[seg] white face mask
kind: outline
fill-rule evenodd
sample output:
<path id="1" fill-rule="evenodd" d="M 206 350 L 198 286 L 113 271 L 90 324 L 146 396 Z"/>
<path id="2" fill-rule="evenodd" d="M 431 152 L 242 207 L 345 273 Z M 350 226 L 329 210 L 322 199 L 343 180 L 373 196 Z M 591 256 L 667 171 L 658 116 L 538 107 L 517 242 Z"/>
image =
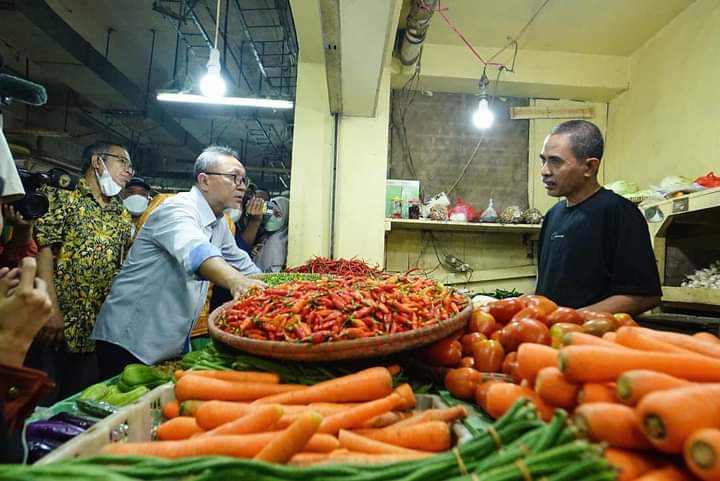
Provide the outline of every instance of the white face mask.
<path id="1" fill-rule="evenodd" d="M 240 219 L 242 214 L 242 210 L 237 208 L 229 208 L 225 210 L 225 211 L 234 223 L 237 223 Z"/>
<path id="2" fill-rule="evenodd" d="M 104 161 L 101 159 L 102 164 L 104 169 L 102 174 L 98 174 L 97 170 L 95 171 L 99 184 L 101 191 L 105 196 L 109 197 L 113 197 L 119 194 L 123 187 L 116 183 L 110 174 Z"/>
<path id="3" fill-rule="evenodd" d="M 284 226 L 284 221 L 282 217 L 277 217 L 273 215 L 265 221 L 265 230 L 268 232 L 274 232 L 279 230 Z"/>
<path id="4" fill-rule="evenodd" d="M 140 216 L 146 209 L 150 200 L 145 196 L 137 194 L 133 194 L 125 198 L 123 201 L 125 208 L 129 211 L 132 216 Z"/>

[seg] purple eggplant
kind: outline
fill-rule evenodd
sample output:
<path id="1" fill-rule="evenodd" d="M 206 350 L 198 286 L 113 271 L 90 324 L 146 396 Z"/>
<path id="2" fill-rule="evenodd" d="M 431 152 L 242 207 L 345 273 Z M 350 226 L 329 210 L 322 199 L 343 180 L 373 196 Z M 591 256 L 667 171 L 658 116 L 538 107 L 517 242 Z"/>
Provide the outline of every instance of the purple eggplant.
<path id="1" fill-rule="evenodd" d="M 28 453 L 28 457 L 27 461 L 29 465 L 34 463 L 55 449 L 63 443 L 61 441 L 39 438 L 29 438 L 27 442 Z"/>
<path id="2" fill-rule="evenodd" d="M 83 433 L 85 429 L 79 427 L 64 421 L 54 420 L 45 420 L 41 421 L 36 421 L 28 424 L 26 428 L 26 434 L 28 438 L 44 438 L 50 440 L 65 441 Z"/>
<path id="3" fill-rule="evenodd" d="M 95 424 L 95 421 L 82 417 L 77 416 L 66 412 L 61 412 L 48 419 L 51 421 L 62 421 L 76 426 L 85 430 L 86 430 Z"/>

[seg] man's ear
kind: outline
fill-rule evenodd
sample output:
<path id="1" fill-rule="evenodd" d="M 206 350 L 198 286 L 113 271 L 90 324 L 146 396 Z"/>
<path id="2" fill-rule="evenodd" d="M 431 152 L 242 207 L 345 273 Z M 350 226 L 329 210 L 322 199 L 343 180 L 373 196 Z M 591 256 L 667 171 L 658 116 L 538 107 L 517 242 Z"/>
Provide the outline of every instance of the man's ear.
<path id="1" fill-rule="evenodd" d="M 102 168 L 102 161 L 101 157 L 97 154 L 93 154 L 91 158 L 91 165 L 94 169 L 99 170 Z"/>
<path id="2" fill-rule="evenodd" d="M 209 190 L 208 183 L 209 176 L 203 173 L 199 173 L 196 179 L 196 184 L 198 187 L 202 192 L 206 192 Z"/>
<path id="3" fill-rule="evenodd" d="M 599 170 L 600 163 L 600 159 L 592 157 L 587 159 L 586 160 L 586 171 L 584 175 L 588 178 L 595 177 Z"/>

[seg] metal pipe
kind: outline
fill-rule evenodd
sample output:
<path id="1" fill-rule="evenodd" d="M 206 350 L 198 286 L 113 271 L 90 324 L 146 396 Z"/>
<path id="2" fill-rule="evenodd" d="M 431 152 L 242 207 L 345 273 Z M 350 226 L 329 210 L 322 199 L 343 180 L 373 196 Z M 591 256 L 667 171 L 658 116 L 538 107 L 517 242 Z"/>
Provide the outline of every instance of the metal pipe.
<path id="1" fill-rule="evenodd" d="M 413 0 L 412 6 L 410 12 L 407 17 L 406 28 L 400 48 L 399 53 L 399 59 L 403 65 L 411 65 L 416 62 L 420 54 L 422 45 L 425 40 L 430 21 L 437 4 L 439 0 Z"/>
<path id="2" fill-rule="evenodd" d="M 150 54 L 147 72 L 146 85 L 146 90 L 145 95 L 146 97 L 145 102 L 146 106 L 149 101 L 150 89 L 151 76 L 154 57 L 155 44 L 156 40 L 156 30 L 151 29 L 152 36 Z"/>

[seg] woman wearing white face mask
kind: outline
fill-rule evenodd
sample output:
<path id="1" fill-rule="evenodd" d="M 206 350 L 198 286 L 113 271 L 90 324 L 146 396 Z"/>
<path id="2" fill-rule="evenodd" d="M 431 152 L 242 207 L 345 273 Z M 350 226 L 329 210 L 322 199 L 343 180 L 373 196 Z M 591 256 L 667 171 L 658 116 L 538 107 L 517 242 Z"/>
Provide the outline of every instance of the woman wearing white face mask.
<path id="1" fill-rule="evenodd" d="M 254 260 L 256 265 L 264 272 L 281 272 L 285 266 L 287 258 L 289 199 L 286 197 L 274 197 L 270 202 L 274 204 L 272 215 L 265 221 L 265 230 L 270 233 L 262 248 Z"/>

